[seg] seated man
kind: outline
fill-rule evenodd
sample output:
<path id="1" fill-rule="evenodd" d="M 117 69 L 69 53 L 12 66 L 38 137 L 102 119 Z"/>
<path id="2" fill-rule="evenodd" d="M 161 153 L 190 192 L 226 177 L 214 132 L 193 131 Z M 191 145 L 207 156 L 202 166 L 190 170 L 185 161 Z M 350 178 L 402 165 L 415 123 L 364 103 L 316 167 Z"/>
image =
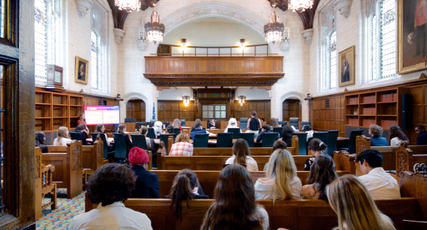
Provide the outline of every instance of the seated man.
<path id="1" fill-rule="evenodd" d="M 136 176 L 130 169 L 122 165 L 115 163 L 110 163 L 101 167 L 92 174 L 87 184 L 87 190 L 88 196 L 91 202 L 98 205 L 97 208 L 85 213 L 79 215 L 73 218 L 69 226 L 69 230 L 86 229 L 86 230 L 107 229 L 135 229 L 152 230 L 150 219 L 144 214 L 125 207 L 122 202 L 128 199 L 131 192 L 135 187 Z"/>
<path id="2" fill-rule="evenodd" d="M 425 127 L 422 125 L 418 125 L 417 127 L 416 125 L 415 131 L 417 135 L 417 140 L 416 145 L 427 145 L 427 132 L 425 132 Z"/>
<path id="3" fill-rule="evenodd" d="M 256 143 L 261 143 L 262 141 L 263 134 L 267 132 L 271 132 L 271 126 L 266 124 L 262 126 L 261 129 L 261 133 L 259 133 L 256 139 Z"/>
<path id="4" fill-rule="evenodd" d="M 364 184 L 367 188 L 375 200 L 380 199 L 396 199 L 400 198 L 400 187 L 398 182 L 382 168 L 383 159 L 382 156 L 378 150 L 368 149 L 364 149 L 357 157 L 355 162 L 359 162 L 361 172 L 365 175 L 358 177 Z"/>
<path id="5" fill-rule="evenodd" d="M 159 184 L 157 175 L 146 170 L 148 166 L 149 160 L 147 153 L 142 148 L 135 147 L 130 150 L 128 158 L 130 163 L 131 169 L 137 176 L 135 189 L 132 192 L 131 198 L 160 198 L 159 193 Z"/>
<path id="6" fill-rule="evenodd" d="M 369 129 L 369 133 L 371 136 L 371 138 L 370 143 L 371 141 L 371 146 L 387 146 L 387 139 L 383 137 L 382 138 L 383 130 L 380 126 L 376 125 L 370 125 Z"/>
<path id="7" fill-rule="evenodd" d="M 203 131 L 202 125 L 201 123 L 197 123 L 195 126 L 195 129 L 191 131 L 190 135 L 192 140 L 194 140 L 195 135 L 198 134 L 204 134 L 208 133 L 204 130 Z"/>

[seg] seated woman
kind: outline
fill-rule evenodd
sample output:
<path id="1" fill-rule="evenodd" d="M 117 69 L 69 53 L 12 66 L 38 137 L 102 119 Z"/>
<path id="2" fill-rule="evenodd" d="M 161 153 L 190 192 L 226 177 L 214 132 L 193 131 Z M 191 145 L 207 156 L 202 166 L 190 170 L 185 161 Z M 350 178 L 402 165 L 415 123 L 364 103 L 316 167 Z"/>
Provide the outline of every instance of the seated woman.
<path id="1" fill-rule="evenodd" d="M 166 134 L 173 134 L 174 132 L 174 127 L 172 125 L 168 125 L 166 129 Z"/>
<path id="2" fill-rule="evenodd" d="M 304 125 L 302 128 L 302 132 L 303 130 L 306 134 L 307 132 L 307 141 L 308 141 L 312 138 L 313 138 L 314 131 L 312 129 L 311 125 Z"/>
<path id="3" fill-rule="evenodd" d="M 276 127 L 280 127 L 282 126 L 278 123 L 278 119 L 277 118 L 273 118 L 273 116 L 270 120 L 271 125 L 270 123 L 270 125 L 272 128 Z"/>
<path id="4" fill-rule="evenodd" d="M 39 131 L 35 133 L 35 146 L 41 148 L 39 149 L 43 152 L 41 153 L 48 153 L 48 148 L 45 143 L 46 138 L 44 133 Z"/>
<path id="5" fill-rule="evenodd" d="M 383 130 L 380 126 L 374 124 L 369 126 L 369 135 L 371 135 L 371 141 L 370 139 L 371 145 L 372 146 L 387 146 L 387 139 L 383 137 L 382 138 Z"/>
<path id="6" fill-rule="evenodd" d="M 209 129 L 217 129 L 217 125 L 215 121 L 215 119 L 212 119 L 208 122 L 207 127 Z"/>
<path id="7" fill-rule="evenodd" d="M 272 152 L 276 151 L 274 150 L 281 149 L 286 150 L 287 148 L 287 147 L 286 143 L 282 140 L 276 140 L 273 145 L 273 147 Z M 264 167 L 263 171 L 267 171 L 267 165 L 269 164 L 265 164 Z"/>
<path id="8" fill-rule="evenodd" d="M 149 149 L 151 149 L 151 142 L 150 138 L 147 137 L 148 129 L 146 126 L 141 126 L 140 130 L 140 134 L 144 136 L 145 136 L 147 147 Z"/>
<path id="9" fill-rule="evenodd" d="M 57 138 L 54 139 L 54 141 L 53 145 L 56 146 L 67 146 L 68 143 L 71 143 L 71 138 L 70 140 L 69 135 L 68 128 L 64 126 L 62 126 L 58 128 L 58 131 Z"/>
<path id="10" fill-rule="evenodd" d="M 237 139 L 232 148 L 233 156 L 228 159 L 225 163 L 226 165 L 233 164 L 240 164 L 244 166 L 250 171 L 258 171 L 258 166 L 256 161 L 251 157 L 250 156 L 250 150 L 247 141 L 243 139 Z"/>
<path id="11" fill-rule="evenodd" d="M 118 127 L 118 128 L 117 132 L 123 135 L 127 148 L 127 152 L 128 154 L 131 148 L 132 150 L 133 146 L 133 145 L 131 141 L 130 140 L 129 135 L 125 133 L 126 131 L 126 125 L 124 124 L 120 124 Z"/>
<path id="12" fill-rule="evenodd" d="M 135 229 L 152 230 L 150 219 L 144 214 L 125 207 L 123 201 L 127 200 L 132 191 L 135 187 L 135 183 L 136 177 L 133 171 L 126 167 L 115 163 L 111 163 L 103 166 L 96 170 L 91 176 L 87 184 L 87 193 L 90 200 L 93 204 L 98 204 L 97 208 L 85 213 L 76 216 L 72 220 L 68 229 L 70 230 L 87 229 Z"/>
<path id="13" fill-rule="evenodd" d="M 135 189 L 132 192 L 131 198 L 160 198 L 159 191 L 159 185 L 158 176 L 151 172 L 147 171 L 148 164 L 149 162 L 149 158 L 147 154 L 142 148 L 135 147 L 130 150 L 128 158 L 130 163 L 131 169 L 135 174 L 137 176 Z"/>
<path id="14" fill-rule="evenodd" d="M 176 137 L 175 142 L 172 146 L 169 155 L 172 156 L 192 156 L 193 154 L 193 144 L 190 143 L 190 139 L 189 135 L 185 133 L 181 133 Z"/>
<path id="15" fill-rule="evenodd" d="M 291 126 L 285 125 L 284 127 L 283 125 L 282 134 L 282 140 L 286 143 L 288 147 L 292 147 L 292 138 L 294 130 L 293 130 Z"/>
<path id="16" fill-rule="evenodd" d="M 394 147 L 398 147 L 401 145 L 402 141 L 406 141 L 409 145 L 409 140 L 408 138 L 398 125 L 392 125 L 389 130 L 389 132 L 390 146 Z"/>
<path id="17" fill-rule="evenodd" d="M 394 230 L 396 230 L 390 218 L 380 212 L 366 187 L 363 184 L 356 176 L 348 174 L 338 178 L 326 187 L 326 192 L 327 198 L 331 207 L 338 216 L 338 226 L 335 230 L 360 229 Z"/>
<path id="18" fill-rule="evenodd" d="M 188 206 L 188 201 L 194 199 L 209 199 L 209 196 L 203 195 L 198 193 L 199 187 L 199 182 L 197 177 L 193 171 L 189 169 L 184 169 L 179 172 L 174 179 L 171 191 L 168 197 L 172 200 L 171 208 L 173 208 L 175 212 L 176 217 L 178 220 L 182 218 L 181 214 L 182 208 L 182 201 L 186 201 Z"/>
<path id="19" fill-rule="evenodd" d="M 265 230 L 269 229 L 269 219 L 267 211 L 260 205 L 255 202 L 255 191 L 252 179 L 250 173 L 242 166 L 235 163 L 224 168 L 220 173 L 219 178 L 214 193 L 214 202 L 210 207 L 206 214 L 201 227 L 201 230 L 213 230 L 217 229 L 226 230 L 235 230 L 239 229 L 252 230 Z"/>
<path id="20" fill-rule="evenodd" d="M 310 158 L 306 160 L 304 167 L 305 172 L 306 171 L 310 171 L 310 168 L 313 163 L 316 156 L 323 153 L 322 151 L 326 150 L 327 149 L 327 145 L 319 139 L 317 138 L 315 138 L 311 140 L 308 145 L 308 149 L 313 156 L 313 157 Z"/>
<path id="21" fill-rule="evenodd" d="M 80 124 L 76 127 L 75 132 L 80 133 L 81 133 L 82 143 L 84 145 L 88 145 L 87 141 L 86 139 L 88 138 L 88 134 L 86 130 L 87 128 L 85 124 Z"/>
<path id="22" fill-rule="evenodd" d="M 105 126 L 102 124 L 98 124 L 95 131 L 97 133 L 101 133 L 105 136 L 105 140 L 106 140 L 108 146 L 108 150 L 109 152 L 114 151 L 114 144 L 110 143 L 109 139 L 108 138 L 106 133 L 105 135 Z"/>
<path id="23" fill-rule="evenodd" d="M 176 118 L 173 122 L 173 124 L 172 124 L 174 128 L 179 128 L 182 133 L 181 121 L 182 120 L 180 120 Z"/>
<path id="24" fill-rule="evenodd" d="M 305 199 L 319 199 L 327 201 L 327 197 L 325 191 L 326 186 L 339 177 L 336 172 L 335 165 L 333 160 L 330 156 L 321 154 L 321 155 L 316 156 L 315 160 L 310 169 L 310 172 L 307 180 L 308 184 L 302 187 L 302 197 Z"/>
<path id="25" fill-rule="evenodd" d="M 301 181 L 298 177 L 296 171 L 296 166 L 293 158 L 289 151 L 281 149 L 278 149 L 273 152 L 267 165 L 266 177 L 258 179 L 255 184 L 255 197 L 258 199 L 263 199 L 284 200 L 297 199 L 301 198 L 301 191 L 302 185 Z"/>
<path id="26" fill-rule="evenodd" d="M 234 118 L 230 118 L 228 124 L 228 125 L 225 130 L 224 133 L 227 133 L 229 128 L 239 128 L 237 125 L 237 120 Z M 240 131 L 241 132 L 242 132 L 241 128 Z"/>
<path id="27" fill-rule="evenodd" d="M 160 136 L 161 132 L 162 134 L 163 127 L 163 123 L 161 121 L 157 121 L 153 124 L 155 125 L 153 126 L 156 137 Z"/>

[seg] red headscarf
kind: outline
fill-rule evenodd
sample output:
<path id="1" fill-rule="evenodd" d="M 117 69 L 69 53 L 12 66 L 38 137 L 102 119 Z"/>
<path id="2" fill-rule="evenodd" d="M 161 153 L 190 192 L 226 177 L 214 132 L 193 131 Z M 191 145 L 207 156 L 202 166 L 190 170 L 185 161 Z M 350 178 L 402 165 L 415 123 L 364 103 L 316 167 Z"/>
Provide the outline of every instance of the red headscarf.
<path id="1" fill-rule="evenodd" d="M 146 152 L 142 149 L 138 147 L 133 147 L 129 152 L 128 158 L 131 166 L 138 164 L 150 163 L 149 162 L 149 158 Z"/>

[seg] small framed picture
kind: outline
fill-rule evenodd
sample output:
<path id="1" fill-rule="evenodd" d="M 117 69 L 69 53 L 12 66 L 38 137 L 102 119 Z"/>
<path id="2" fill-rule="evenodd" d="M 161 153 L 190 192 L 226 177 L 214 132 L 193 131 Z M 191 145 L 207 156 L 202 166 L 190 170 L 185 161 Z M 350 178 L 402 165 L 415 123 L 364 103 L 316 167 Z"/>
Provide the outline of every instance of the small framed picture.
<path id="1" fill-rule="evenodd" d="M 339 87 L 356 84 L 355 83 L 355 46 L 353 46 L 341 52 L 340 52 L 338 56 L 338 71 Z"/>
<path id="2" fill-rule="evenodd" d="M 86 60 L 80 57 L 76 56 L 75 67 L 75 82 L 87 85 L 88 84 L 89 70 L 89 61 Z"/>

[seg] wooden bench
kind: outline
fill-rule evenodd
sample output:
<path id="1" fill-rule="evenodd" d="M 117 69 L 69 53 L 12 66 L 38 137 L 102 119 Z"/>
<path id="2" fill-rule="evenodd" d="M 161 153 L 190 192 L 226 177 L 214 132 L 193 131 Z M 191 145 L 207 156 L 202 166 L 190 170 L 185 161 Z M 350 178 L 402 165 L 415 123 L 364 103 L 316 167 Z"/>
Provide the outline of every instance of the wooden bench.
<path id="1" fill-rule="evenodd" d="M 66 152 L 61 152 L 55 153 L 50 151 L 56 150 L 53 148 L 48 148 L 50 153 L 42 153 L 42 163 L 46 165 L 50 164 L 55 166 L 55 173 L 53 176 L 53 183 L 56 183 L 58 188 L 67 188 L 67 198 L 69 199 L 76 196 L 82 192 L 82 168 L 82 146 L 81 141 L 72 141 L 66 148 Z"/>
<path id="2" fill-rule="evenodd" d="M 35 197 L 36 195 L 35 202 L 35 220 L 41 219 L 42 215 L 42 210 L 50 206 L 52 210 L 57 208 L 58 203 L 57 202 L 57 189 L 56 184 L 52 183 L 53 177 L 53 172 L 55 171 L 55 167 L 52 165 L 46 165 L 46 166 L 42 164 L 42 153 L 39 147 L 36 147 L 35 150 Z M 50 194 L 51 201 L 47 203 L 43 204 L 43 199 L 46 194 Z"/>
<path id="3" fill-rule="evenodd" d="M 157 168 L 160 170 L 180 170 L 186 168 L 194 170 L 221 170 L 227 159 L 231 157 L 231 153 L 229 156 L 161 156 L 161 154 L 157 154 Z M 264 165 L 269 161 L 270 156 L 268 155 L 261 156 L 251 155 L 258 164 L 258 170 L 261 171 L 264 169 Z M 293 155 L 298 170 L 304 170 L 304 165 L 306 160 L 312 156 Z"/>
<path id="4" fill-rule="evenodd" d="M 194 156 L 230 156 L 234 153 L 232 153 L 232 149 L 231 147 L 229 148 L 194 148 L 193 153 Z M 251 147 L 250 150 L 251 155 L 271 155 L 273 149 L 269 147 Z M 295 148 L 291 147 L 286 149 L 293 155 L 297 154 L 294 154 L 295 150 Z"/>
<path id="5" fill-rule="evenodd" d="M 415 163 L 426 163 L 427 165 L 427 151 L 423 150 L 427 147 L 425 146 L 411 146 L 410 148 L 406 148 L 402 146 L 396 150 L 396 175 L 400 175 L 401 172 L 406 171 L 412 171 Z"/>

